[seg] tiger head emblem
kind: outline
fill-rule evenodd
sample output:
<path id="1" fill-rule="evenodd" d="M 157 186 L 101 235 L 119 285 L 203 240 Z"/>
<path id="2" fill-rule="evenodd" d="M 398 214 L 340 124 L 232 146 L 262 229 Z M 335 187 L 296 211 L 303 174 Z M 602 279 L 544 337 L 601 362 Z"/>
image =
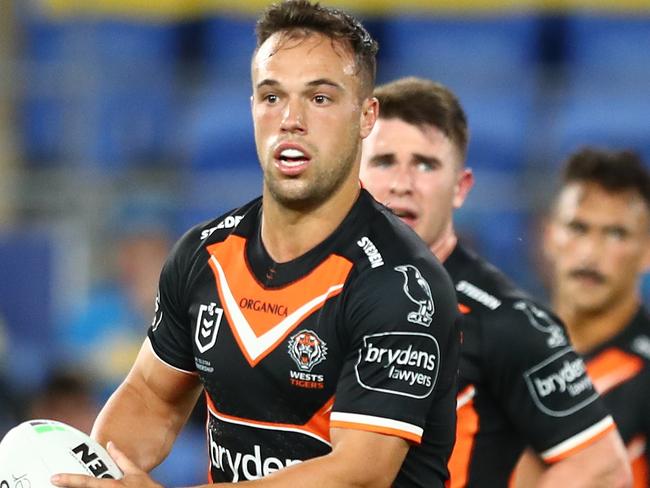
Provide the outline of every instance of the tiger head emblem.
<path id="1" fill-rule="evenodd" d="M 309 372 L 317 364 L 321 362 L 326 358 L 327 350 L 326 343 L 320 339 L 316 333 L 310 330 L 303 330 L 298 332 L 289 339 L 289 354 L 300 370 Z"/>

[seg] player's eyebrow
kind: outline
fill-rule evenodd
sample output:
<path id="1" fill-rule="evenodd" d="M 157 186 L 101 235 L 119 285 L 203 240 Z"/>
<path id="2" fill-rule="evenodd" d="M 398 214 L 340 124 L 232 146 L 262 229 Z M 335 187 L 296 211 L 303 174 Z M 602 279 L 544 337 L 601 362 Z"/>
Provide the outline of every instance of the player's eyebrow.
<path id="1" fill-rule="evenodd" d="M 308 81 L 307 86 L 312 86 L 312 87 L 316 86 L 325 85 L 330 86 L 338 90 L 342 90 L 343 88 L 342 86 L 334 81 L 327 78 L 321 78 L 309 82 Z"/>
<path id="2" fill-rule="evenodd" d="M 256 85 L 256 89 L 257 87 L 258 89 L 264 86 L 277 86 L 280 84 L 277 80 L 269 79 L 264 79 Z"/>
<path id="3" fill-rule="evenodd" d="M 393 153 L 382 153 L 374 155 L 369 159 L 369 162 L 375 164 L 382 163 L 386 164 L 387 163 L 391 163 L 395 161 L 395 154 Z"/>
<path id="4" fill-rule="evenodd" d="M 442 166 L 442 162 L 437 157 L 424 155 L 419 153 L 413 153 L 413 159 L 418 162 L 423 162 L 429 165 L 433 168 L 437 168 Z"/>
<path id="5" fill-rule="evenodd" d="M 343 90 L 342 86 L 334 81 L 327 78 L 321 78 L 308 82 L 306 85 L 310 87 L 314 87 L 324 85 L 330 86 L 338 90 Z M 274 79 L 264 79 L 257 84 L 256 87 L 258 89 L 264 86 L 279 86 L 280 82 Z"/>

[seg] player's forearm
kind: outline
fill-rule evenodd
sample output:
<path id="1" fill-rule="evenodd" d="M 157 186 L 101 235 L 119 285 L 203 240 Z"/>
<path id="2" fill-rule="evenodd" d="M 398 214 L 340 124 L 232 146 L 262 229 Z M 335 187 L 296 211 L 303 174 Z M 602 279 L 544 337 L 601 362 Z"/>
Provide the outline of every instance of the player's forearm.
<path id="1" fill-rule="evenodd" d="M 186 418 L 178 413 L 153 396 L 144 394 L 131 384 L 125 381 L 116 391 L 105 405 L 97 418 L 91 435 L 104 445 L 110 440 L 122 448 L 129 458 L 145 471 L 149 471 L 160 463 L 170 451 L 172 445 Z"/>
<path id="2" fill-rule="evenodd" d="M 631 471 L 624 446 L 617 432 L 613 430 L 605 436 L 579 452 L 549 467 L 544 472 L 540 477 L 536 488 L 554 488 L 558 486 L 569 486 L 577 488 L 627 488 L 632 486 Z"/>
<path id="3" fill-rule="evenodd" d="M 381 475 L 376 472 L 381 470 L 371 461 L 362 469 L 351 469 L 343 462 L 329 456 L 312 459 L 283 469 L 273 474 L 257 480 L 237 483 L 237 486 L 267 488 L 298 488 L 302 487 L 319 488 L 387 488 L 391 486 L 396 474 L 389 474 Z M 220 483 L 209 485 L 203 485 L 195 488 L 211 488 L 232 486 L 232 483 Z"/>
<path id="4" fill-rule="evenodd" d="M 289 466 L 261 479 L 239 483 L 237 485 L 265 488 L 298 488 L 302 487 L 317 488 L 387 488 L 391 486 L 410 447 L 404 439 L 368 432 L 343 429 L 332 429 L 332 440 L 333 450 L 329 454 Z M 230 486 L 229 482 L 215 485 L 204 485 L 195 488 L 221 487 Z"/>

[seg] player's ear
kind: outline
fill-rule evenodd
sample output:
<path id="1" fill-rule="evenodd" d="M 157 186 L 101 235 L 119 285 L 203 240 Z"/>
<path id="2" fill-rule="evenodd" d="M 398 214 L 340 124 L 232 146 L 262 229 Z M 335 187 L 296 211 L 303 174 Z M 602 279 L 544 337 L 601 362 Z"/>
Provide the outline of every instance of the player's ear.
<path id="1" fill-rule="evenodd" d="M 379 115 L 379 103 L 376 97 L 370 97 L 365 99 L 362 103 L 360 117 L 360 135 L 362 139 L 367 137 L 370 133 Z"/>
<path id="2" fill-rule="evenodd" d="M 645 245 L 643 253 L 641 266 L 642 266 L 641 272 L 646 273 L 650 272 L 650 231 L 646 238 L 647 245 Z"/>
<path id="3" fill-rule="evenodd" d="M 551 262 L 555 253 L 554 250 L 555 234 L 557 230 L 555 226 L 551 215 L 545 215 L 540 222 L 540 227 L 541 231 L 540 234 L 542 255 L 546 262 Z"/>
<path id="4" fill-rule="evenodd" d="M 472 170 L 464 166 L 458 173 L 453 198 L 453 208 L 460 208 L 463 204 L 474 184 L 474 178 Z"/>

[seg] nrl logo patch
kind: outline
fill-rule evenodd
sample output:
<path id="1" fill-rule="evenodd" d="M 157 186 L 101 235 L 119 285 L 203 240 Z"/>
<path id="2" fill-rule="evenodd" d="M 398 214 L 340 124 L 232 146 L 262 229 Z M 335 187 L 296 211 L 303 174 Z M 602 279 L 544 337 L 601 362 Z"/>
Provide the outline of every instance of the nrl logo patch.
<path id="1" fill-rule="evenodd" d="M 220 324 L 223 314 L 223 309 L 217 307 L 215 303 L 211 303 L 208 305 L 201 304 L 199 310 L 197 317 L 195 336 L 195 342 L 199 352 L 204 353 L 215 345 Z"/>
<path id="2" fill-rule="evenodd" d="M 429 284 L 423 277 L 419 270 L 413 265 L 407 264 L 394 267 L 394 269 L 403 274 L 404 279 L 403 290 L 407 297 L 418 306 L 416 311 L 409 312 L 407 316 L 407 321 L 426 327 L 430 326 L 435 309 Z"/>
<path id="3" fill-rule="evenodd" d="M 294 335 L 289 339 L 288 350 L 290 356 L 301 371 L 310 372 L 315 365 L 320 363 L 325 360 L 327 353 L 327 347 L 325 342 L 320 339 L 316 333 L 310 330 L 301 330 Z"/>

